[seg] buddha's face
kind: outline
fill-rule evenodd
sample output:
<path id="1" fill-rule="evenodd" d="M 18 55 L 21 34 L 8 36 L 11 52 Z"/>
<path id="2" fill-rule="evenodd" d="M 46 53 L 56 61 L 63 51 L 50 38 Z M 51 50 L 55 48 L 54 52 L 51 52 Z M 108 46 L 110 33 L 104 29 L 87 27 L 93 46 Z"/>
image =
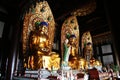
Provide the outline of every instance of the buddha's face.
<path id="1" fill-rule="evenodd" d="M 72 37 L 69 39 L 70 43 L 70 44 L 74 44 L 76 40 L 76 38 Z"/>
<path id="2" fill-rule="evenodd" d="M 87 56 L 89 57 L 87 59 L 92 57 L 93 53 L 92 45 L 86 45 L 86 47 L 84 49 L 84 56 L 88 57 Z"/>
<path id="3" fill-rule="evenodd" d="M 41 34 L 46 34 L 48 31 L 48 27 L 44 25 L 42 25 L 42 27 L 41 25 L 39 29 L 41 32 Z"/>
<path id="4" fill-rule="evenodd" d="M 92 49 L 92 45 L 87 45 L 86 48 L 87 52 L 90 53 L 91 53 Z"/>

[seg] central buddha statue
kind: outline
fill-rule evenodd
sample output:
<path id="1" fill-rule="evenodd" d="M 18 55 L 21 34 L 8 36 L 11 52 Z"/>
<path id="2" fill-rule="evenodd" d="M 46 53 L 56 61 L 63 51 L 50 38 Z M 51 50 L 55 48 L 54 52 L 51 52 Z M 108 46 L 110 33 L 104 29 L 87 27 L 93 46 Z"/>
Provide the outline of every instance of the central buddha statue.
<path id="1" fill-rule="evenodd" d="M 28 62 L 30 68 L 33 69 L 38 69 L 43 67 L 42 64 L 43 66 L 42 61 L 42 56 L 45 55 L 49 55 L 50 53 L 50 45 L 48 35 L 48 23 L 46 22 L 36 22 L 35 25 L 35 29 L 32 31 L 31 31 L 29 39 L 29 43 L 30 55 L 31 55 L 28 60 L 29 64 Z"/>

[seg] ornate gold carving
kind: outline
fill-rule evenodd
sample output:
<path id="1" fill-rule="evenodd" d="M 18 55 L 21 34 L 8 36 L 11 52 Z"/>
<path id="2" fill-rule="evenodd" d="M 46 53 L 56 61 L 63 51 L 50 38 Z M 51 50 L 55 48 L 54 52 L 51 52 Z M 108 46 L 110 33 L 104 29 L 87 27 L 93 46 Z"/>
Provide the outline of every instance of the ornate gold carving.
<path id="1" fill-rule="evenodd" d="M 91 1 L 83 6 L 82 6 L 78 9 L 77 9 L 71 13 L 71 15 L 78 16 L 84 16 L 93 12 L 96 8 L 96 4 L 95 0 L 91 0 Z"/>
<path id="2" fill-rule="evenodd" d="M 52 51 L 50 56 L 44 56 L 42 57 L 43 61 L 43 68 L 48 68 L 48 70 L 53 70 L 51 69 L 56 70 L 58 70 L 60 67 L 60 58 L 58 54 L 54 52 L 53 53 Z"/>
<path id="3" fill-rule="evenodd" d="M 90 31 L 87 31 L 82 34 L 81 46 L 82 52 L 83 50 L 83 49 L 86 45 L 87 43 L 91 43 L 92 45 L 92 37 L 90 33 Z"/>
<path id="4" fill-rule="evenodd" d="M 78 60 L 76 60 L 79 55 L 78 53 L 79 41 L 79 28 L 76 16 L 72 16 L 68 18 L 67 18 L 64 22 L 62 26 L 61 35 L 61 48 L 62 56 L 62 60 L 67 62 L 68 64 L 68 60 L 72 62 L 69 62 L 69 65 L 73 68 L 77 68 L 77 62 L 76 61 Z M 74 65 L 73 63 L 74 61 Z"/>
<path id="5" fill-rule="evenodd" d="M 51 40 L 49 40 L 51 44 L 50 48 L 51 46 L 52 48 L 52 45 L 54 37 L 52 36 L 54 36 L 55 24 L 53 15 L 49 6 L 47 2 L 48 1 L 42 1 L 44 2 L 40 2 L 36 4 L 35 8 L 31 7 L 29 10 L 29 12 L 25 14 L 23 26 L 23 53 L 26 53 L 26 50 L 28 45 L 27 41 L 28 43 L 28 40 L 30 32 L 34 30 L 35 28 L 35 22 L 40 21 L 40 22 L 44 21 L 47 22 L 49 27 L 48 26 L 49 30 L 48 28 L 48 33 L 50 33 L 49 38 Z M 44 12 L 41 12 L 41 8 L 42 10 L 44 7 Z M 34 10 L 34 14 L 32 11 L 30 10 Z M 51 36 L 53 37 L 50 37 Z"/>

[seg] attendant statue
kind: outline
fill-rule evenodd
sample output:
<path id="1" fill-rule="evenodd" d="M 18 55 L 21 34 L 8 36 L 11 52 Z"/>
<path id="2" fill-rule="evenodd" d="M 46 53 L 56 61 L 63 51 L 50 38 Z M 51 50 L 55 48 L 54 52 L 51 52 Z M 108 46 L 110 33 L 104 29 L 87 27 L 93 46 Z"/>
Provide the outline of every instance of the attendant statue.
<path id="1" fill-rule="evenodd" d="M 69 38 L 65 40 L 64 48 L 63 61 L 67 63 L 71 68 L 76 69 L 78 64 L 77 57 L 78 59 L 78 55 L 77 54 L 79 53 L 76 53 L 76 48 L 77 50 L 76 45 L 76 41 L 75 43 L 76 39 L 76 36 L 73 34 L 72 34 L 68 37 Z"/>
<path id="2" fill-rule="evenodd" d="M 88 42 L 84 48 L 83 51 L 84 57 L 87 61 L 91 59 L 93 56 L 93 54 L 92 43 Z"/>
<path id="3" fill-rule="evenodd" d="M 70 58 L 68 59 L 70 59 L 77 56 L 78 53 L 76 53 L 76 48 L 77 50 L 76 43 L 76 37 L 73 33 L 72 35 L 70 35 L 69 39 L 69 43 L 67 44 L 71 45 Z"/>
<path id="4" fill-rule="evenodd" d="M 69 43 L 68 45 L 69 40 L 67 39 L 66 39 L 63 45 L 64 45 L 64 49 L 63 60 L 64 63 L 63 64 L 64 66 L 68 66 L 69 58 L 70 53 L 70 49 L 71 47 Z"/>
<path id="5" fill-rule="evenodd" d="M 84 59 L 85 57 L 86 63 L 86 69 L 90 67 L 92 67 L 93 63 L 95 60 L 93 57 L 93 52 L 92 43 L 90 42 L 88 42 L 83 49 Z"/>
<path id="6" fill-rule="evenodd" d="M 69 61 L 69 65 L 70 65 L 72 69 L 78 69 L 79 65 L 78 67 L 79 63 L 78 58 L 79 57 L 77 51 L 76 41 L 76 37 L 73 33 L 71 36 L 70 34 L 69 41 L 70 46 L 71 44 L 70 52 Z"/>
<path id="7" fill-rule="evenodd" d="M 29 63 L 29 67 L 33 69 L 38 69 L 43 67 L 42 64 L 43 66 L 42 61 L 43 63 L 42 58 L 42 56 L 45 55 L 49 55 L 50 51 L 50 46 L 48 34 L 48 23 L 46 22 L 36 22 L 35 26 L 35 30 L 33 31 L 31 31 L 29 39 L 29 44 L 30 56 L 28 60 L 30 61 L 28 61 Z"/>

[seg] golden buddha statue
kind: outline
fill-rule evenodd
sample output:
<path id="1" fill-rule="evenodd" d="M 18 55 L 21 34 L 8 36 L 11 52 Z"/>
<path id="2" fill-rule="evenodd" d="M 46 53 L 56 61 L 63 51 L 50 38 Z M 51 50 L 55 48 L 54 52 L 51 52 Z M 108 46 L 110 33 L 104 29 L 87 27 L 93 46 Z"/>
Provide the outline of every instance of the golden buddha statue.
<path id="1" fill-rule="evenodd" d="M 78 62 L 77 58 L 78 59 L 77 57 L 79 56 L 77 54 L 79 53 L 76 53 L 76 48 L 77 50 L 75 42 L 76 40 L 76 36 L 73 34 L 71 34 L 68 39 L 65 40 L 64 49 L 65 50 L 64 53 L 63 57 L 63 61 L 67 63 L 66 64 L 72 68 L 72 69 L 76 69 L 79 67 L 77 66 L 79 62 Z"/>
<path id="2" fill-rule="evenodd" d="M 71 45 L 70 53 L 69 60 L 73 58 L 77 57 L 76 48 L 76 43 L 75 45 L 76 37 L 73 33 L 73 35 L 71 35 L 69 39 L 69 43 L 67 44 Z"/>
<path id="3" fill-rule="evenodd" d="M 88 42 L 84 48 L 83 50 L 84 54 L 84 58 L 86 59 L 86 69 L 95 67 L 96 65 L 96 60 L 93 56 L 93 52 L 92 43 L 90 42 Z"/>
<path id="4" fill-rule="evenodd" d="M 29 64 L 27 65 L 32 66 L 30 68 L 34 69 L 38 69 L 43 67 L 42 64 L 43 66 L 42 61 L 42 56 L 45 55 L 49 55 L 50 51 L 50 45 L 48 37 L 48 23 L 46 22 L 36 22 L 35 26 L 35 30 L 33 31 L 31 31 L 29 41 L 30 56 L 31 55 L 29 59 L 28 58 L 29 61 L 28 62 Z"/>
<path id="5" fill-rule="evenodd" d="M 92 43 L 88 42 L 84 48 L 83 51 L 84 57 L 87 61 L 91 59 L 93 55 Z"/>

